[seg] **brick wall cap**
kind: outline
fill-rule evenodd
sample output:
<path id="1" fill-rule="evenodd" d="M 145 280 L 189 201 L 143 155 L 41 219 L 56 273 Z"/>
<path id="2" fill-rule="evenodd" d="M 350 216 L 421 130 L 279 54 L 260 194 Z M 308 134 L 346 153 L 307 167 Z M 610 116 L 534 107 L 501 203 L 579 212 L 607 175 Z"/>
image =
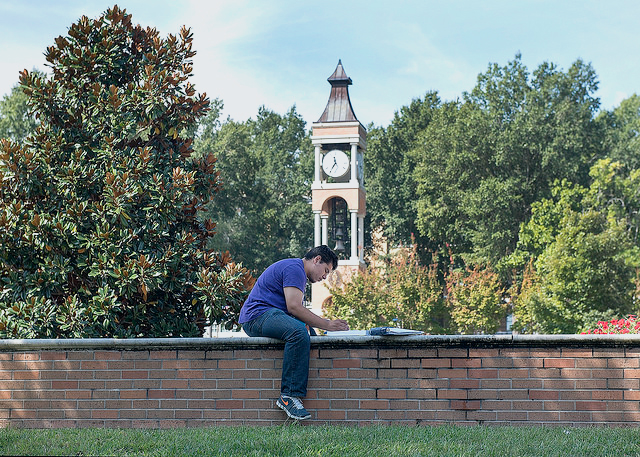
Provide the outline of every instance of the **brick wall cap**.
<path id="1" fill-rule="evenodd" d="M 319 348 L 390 347 L 502 347 L 551 347 L 555 346 L 572 347 L 607 347 L 640 346 L 640 335 L 630 334 L 622 335 L 537 335 L 500 334 L 496 335 L 422 335 L 400 336 L 319 336 L 311 338 L 312 347 Z M 202 350 L 261 349 L 284 346 L 281 341 L 267 338 L 232 337 L 234 338 L 143 338 L 121 339 L 104 338 L 82 339 L 0 339 L 0 352 L 36 350 L 82 350 L 89 349 L 112 350 L 185 350 L 192 349 Z"/>

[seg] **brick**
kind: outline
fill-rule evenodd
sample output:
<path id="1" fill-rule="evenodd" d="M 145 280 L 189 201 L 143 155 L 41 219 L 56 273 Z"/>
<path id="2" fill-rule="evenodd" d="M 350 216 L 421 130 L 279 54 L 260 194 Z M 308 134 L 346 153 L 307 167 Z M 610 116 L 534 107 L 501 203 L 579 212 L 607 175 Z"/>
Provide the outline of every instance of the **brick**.
<path id="1" fill-rule="evenodd" d="M 425 358 L 421 360 L 421 366 L 424 368 L 451 368 L 452 363 L 450 358 Z"/>
<path id="2" fill-rule="evenodd" d="M 231 398 L 238 399 L 255 399 L 260 398 L 260 396 L 259 391 L 250 389 L 237 389 L 232 391 L 232 393 Z"/>
<path id="3" fill-rule="evenodd" d="M 586 391 L 571 390 L 567 391 L 560 391 L 560 399 L 565 400 L 591 400 L 592 396 L 590 391 Z"/>
<path id="4" fill-rule="evenodd" d="M 25 353 L 21 353 L 17 352 L 18 353 L 14 353 L 13 360 L 18 361 L 33 361 L 40 360 L 40 353 L 36 352 Z"/>
<path id="5" fill-rule="evenodd" d="M 438 348 L 438 358 L 468 358 L 468 350 L 459 348 Z"/>
<path id="6" fill-rule="evenodd" d="M 238 400 L 232 399 L 228 400 L 224 399 L 221 399 L 216 401 L 216 408 L 225 409 L 239 409 L 243 408 L 243 404 L 242 400 Z"/>
<path id="7" fill-rule="evenodd" d="M 546 368 L 575 368 L 576 363 L 574 359 L 556 358 L 548 358 L 544 360 L 543 366 Z"/>
<path id="8" fill-rule="evenodd" d="M 175 398 L 175 390 L 169 389 L 161 389 L 159 390 L 149 390 L 148 393 L 148 398 L 152 399 L 153 398 L 165 398 L 163 399 Z"/>
<path id="9" fill-rule="evenodd" d="M 329 378 L 333 379 L 340 378 L 347 378 L 348 370 L 346 369 L 334 369 L 330 370 L 320 370 L 318 375 L 322 378 Z"/>
<path id="10" fill-rule="evenodd" d="M 617 390 L 593 390 L 592 393 L 592 400 L 623 400 L 623 391 Z"/>
<path id="11" fill-rule="evenodd" d="M 343 358 L 349 358 L 349 351 L 346 349 L 321 349 L 319 352 L 318 358 L 336 359 Z"/>
<path id="12" fill-rule="evenodd" d="M 625 378 L 640 378 L 640 369 L 625 369 L 623 370 L 612 370 L 616 372 L 616 373 L 623 372 L 623 376 Z M 622 377 L 622 376 L 617 376 L 613 375 L 611 376 L 607 376 L 612 378 L 615 377 Z"/>
<path id="13" fill-rule="evenodd" d="M 438 374 L 437 369 L 426 369 L 409 369 L 407 372 L 407 376 L 410 378 L 420 379 L 431 378 L 436 378 Z"/>
<path id="14" fill-rule="evenodd" d="M 561 349 L 547 348 L 542 349 L 532 348 L 529 352 L 529 356 L 533 358 L 561 358 Z"/>
<path id="15" fill-rule="evenodd" d="M 559 413 L 554 411 L 532 411 L 528 413 L 528 421 L 539 422 L 557 422 L 559 419 Z"/>
<path id="16" fill-rule="evenodd" d="M 51 384 L 51 389 L 60 389 L 64 390 L 71 389 L 78 389 L 79 385 L 78 386 L 78 381 L 52 381 Z"/>
<path id="17" fill-rule="evenodd" d="M 437 399 L 467 399 L 467 391 L 462 389 L 439 389 L 437 392 Z"/>
<path id="18" fill-rule="evenodd" d="M 558 378 L 560 374 L 560 368 L 531 368 L 529 371 L 529 376 L 535 378 Z"/>
<path id="19" fill-rule="evenodd" d="M 36 379 L 40 379 L 40 372 L 38 371 L 13 371 L 13 379 L 15 380 Z"/>
<path id="20" fill-rule="evenodd" d="M 477 410 L 481 408 L 481 401 L 477 400 L 451 400 L 451 408 L 455 410 Z"/>
<path id="21" fill-rule="evenodd" d="M 470 368 L 468 371 L 468 378 L 493 379 L 497 379 L 499 376 L 499 371 L 496 369 L 490 369 L 480 368 L 476 369 Z"/>
<path id="22" fill-rule="evenodd" d="M 583 379 L 581 380 L 575 380 L 575 388 L 582 390 L 603 390 L 607 389 L 607 379 Z"/>
<path id="23" fill-rule="evenodd" d="M 607 409 L 607 405 L 606 402 L 598 401 L 576 401 L 576 411 L 603 411 Z"/>
<path id="24" fill-rule="evenodd" d="M 606 379 L 607 384 L 607 388 L 614 389 L 640 389 L 640 378 L 632 379 L 629 378 L 625 379 Z"/>
<path id="25" fill-rule="evenodd" d="M 436 389 L 412 389 L 407 392 L 407 398 L 412 399 L 424 400 L 429 399 L 435 399 L 437 394 L 436 393 Z"/>
<path id="26" fill-rule="evenodd" d="M 575 368 L 607 368 L 608 364 L 607 359 L 597 358 L 584 358 L 582 359 L 575 359 L 576 365 L 575 363 Z M 616 367 L 619 368 L 621 367 Z"/>
<path id="27" fill-rule="evenodd" d="M 518 410 L 537 411 L 543 409 L 543 401 L 535 401 L 529 400 L 527 401 L 513 401 L 512 404 L 514 410 Z"/>
<path id="28" fill-rule="evenodd" d="M 640 359 L 636 357 L 631 358 L 616 358 L 606 359 L 607 364 L 607 368 L 640 368 Z"/>
<path id="29" fill-rule="evenodd" d="M 623 396 L 624 400 L 633 401 L 640 401 L 640 392 L 639 390 L 636 390 L 632 391 L 624 391 Z"/>
<path id="30" fill-rule="evenodd" d="M 82 361 L 80 364 L 81 369 L 84 370 L 106 370 L 109 368 L 108 365 L 108 361 L 104 360 L 100 360 L 96 361 L 92 360 L 88 360 L 86 361 Z"/>
<path id="31" fill-rule="evenodd" d="M 481 368 L 509 368 L 513 367 L 513 359 L 504 358 L 500 357 L 494 358 L 488 358 L 482 359 Z"/>
<path id="32" fill-rule="evenodd" d="M 66 391 L 65 396 L 65 398 L 70 399 L 86 399 L 91 398 L 91 391 L 87 390 L 79 390 L 75 391 L 71 390 L 70 391 Z"/>
<path id="33" fill-rule="evenodd" d="M 145 370 L 136 370 L 134 371 L 123 371 L 122 374 L 122 379 L 143 379 L 148 378 L 149 374 L 149 372 Z"/>
<path id="34" fill-rule="evenodd" d="M 334 359 L 333 362 L 333 368 L 362 368 L 362 360 L 358 359 Z M 392 365 L 394 361 L 392 361 Z"/>
<path id="35" fill-rule="evenodd" d="M 95 351 L 94 356 L 95 360 L 121 360 L 122 358 L 122 352 L 118 351 Z"/>
<path id="36" fill-rule="evenodd" d="M 391 362 L 391 368 L 420 368 L 421 364 L 420 359 L 392 359 Z"/>
<path id="37" fill-rule="evenodd" d="M 486 348 L 469 348 L 468 353 L 470 358 L 478 358 L 482 359 L 489 358 L 496 358 L 500 357 L 498 349 Z"/>
<path id="38" fill-rule="evenodd" d="M 452 358 L 451 363 L 452 368 L 481 368 L 481 359 L 460 358 L 462 359 Z"/>
<path id="39" fill-rule="evenodd" d="M 378 410 L 380 409 L 385 410 L 389 408 L 389 400 L 376 399 L 378 400 L 361 400 L 360 405 L 361 410 L 365 410 L 369 409 Z"/>
<path id="40" fill-rule="evenodd" d="M 527 379 L 516 379 L 512 380 L 511 387 L 513 389 L 543 389 L 543 381 L 544 383 L 544 389 L 552 389 L 553 387 L 547 384 L 549 380 L 533 379 L 525 378 Z"/>
<path id="41" fill-rule="evenodd" d="M 529 391 L 526 389 L 509 389 L 507 390 L 503 390 L 498 393 L 498 399 L 507 400 L 518 400 L 529 399 Z"/>
<path id="42" fill-rule="evenodd" d="M 362 361 L 362 368 L 390 368 L 391 366 L 391 361 L 388 359 L 365 359 L 363 360 Z"/>
<path id="43" fill-rule="evenodd" d="M 379 359 L 389 358 L 394 359 L 407 358 L 408 354 L 408 349 L 379 349 Z"/>
<path id="44" fill-rule="evenodd" d="M 147 396 L 147 391 L 145 390 L 122 390 L 124 391 L 120 391 L 120 398 L 125 399 L 137 399 L 146 398 Z"/>
<path id="45" fill-rule="evenodd" d="M 66 360 L 68 354 L 64 351 L 44 351 L 40 353 L 40 360 Z"/>
<path id="46" fill-rule="evenodd" d="M 417 379 L 394 378 L 389 380 L 388 384 L 390 388 L 397 389 L 410 389 L 419 388 L 419 380 Z"/>
<path id="47" fill-rule="evenodd" d="M 450 388 L 457 389 L 478 389 L 480 384 L 479 380 L 475 379 L 451 379 L 449 382 Z"/>
<path id="48" fill-rule="evenodd" d="M 377 393 L 377 399 L 404 399 L 408 396 L 406 390 L 394 389 L 379 389 Z"/>
<path id="49" fill-rule="evenodd" d="M 582 348 L 562 348 L 561 353 L 562 357 L 573 358 L 593 358 L 593 353 L 592 349 Z"/>
<path id="50" fill-rule="evenodd" d="M 544 359 L 538 358 L 521 358 L 519 359 L 512 359 L 513 367 L 518 368 L 524 368 L 529 367 L 538 368 L 542 368 L 544 364 Z"/>
<path id="51" fill-rule="evenodd" d="M 188 369 L 190 368 L 190 364 L 188 360 L 162 360 L 162 369 Z"/>
<path id="52" fill-rule="evenodd" d="M 532 400 L 558 400 L 560 397 L 559 391 L 549 390 L 529 390 L 529 398 Z"/>

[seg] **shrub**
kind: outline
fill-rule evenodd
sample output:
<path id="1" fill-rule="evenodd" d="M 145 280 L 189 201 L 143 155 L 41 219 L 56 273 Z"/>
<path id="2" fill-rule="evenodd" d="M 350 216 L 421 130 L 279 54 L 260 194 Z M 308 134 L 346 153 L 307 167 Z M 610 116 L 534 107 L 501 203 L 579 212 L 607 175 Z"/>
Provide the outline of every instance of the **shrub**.
<path id="1" fill-rule="evenodd" d="M 400 326 L 432 333 L 444 333 L 448 318 L 443 299 L 443 289 L 438 277 L 438 269 L 435 263 L 428 266 L 420 265 L 415 247 L 411 249 L 402 248 L 389 258 L 374 255 L 368 268 L 353 276 L 350 282 L 331 288 L 332 298 L 324 308 L 325 315 L 331 318 L 341 318 L 346 320 L 352 328 L 366 329 L 379 326 Z"/>
<path id="2" fill-rule="evenodd" d="M 498 275 L 489 268 L 466 267 L 464 271 L 452 271 L 446 276 L 447 292 L 447 301 L 456 330 L 464 334 L 495 333 L 498 329 L 502 318 L 506 316 L 507 306 L 502 297 L 503 293 Z"/>

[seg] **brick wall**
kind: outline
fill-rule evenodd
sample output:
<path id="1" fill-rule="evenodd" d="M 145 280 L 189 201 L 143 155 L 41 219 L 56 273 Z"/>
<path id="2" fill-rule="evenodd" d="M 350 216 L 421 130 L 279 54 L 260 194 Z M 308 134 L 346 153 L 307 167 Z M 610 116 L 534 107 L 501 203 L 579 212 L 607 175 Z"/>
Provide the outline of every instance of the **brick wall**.
<path id="1" fill-rule="evenodd" d="M 306 424 L 362 425 L 367 424 L 506 424 L 587 426 L 592 425 L 637 426 L 640 422 L 640 339 L 636 336 L 609 335 L 523 336 L 500 335 L 496 336 L 317 337 L 312 340 L 309 392 L 304 404 L 313 416 Z M 279 393 L 282 344 L 268 339 L 229 338 L 223 339 L 61 340 L 0 340 L 0 427 L 179 427 L 233 425 L 281 425 L 287 417 L 273 404 Z"/>

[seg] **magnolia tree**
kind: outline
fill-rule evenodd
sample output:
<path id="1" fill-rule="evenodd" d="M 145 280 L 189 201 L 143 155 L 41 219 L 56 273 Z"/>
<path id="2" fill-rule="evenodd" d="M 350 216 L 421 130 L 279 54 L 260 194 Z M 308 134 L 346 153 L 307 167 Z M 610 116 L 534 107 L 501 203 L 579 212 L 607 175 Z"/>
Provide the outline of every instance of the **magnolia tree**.
<path id="1" fill-rule="evenodd" d="M 45 53 L 52 77 L 22 71 L 20 82 L 39 121 L 38 129 L 21 144 L 3 139 L 0 150 L 0 337 L 73 337 L 200 336 L 205 326 L 215 322 L 232 325 L 253 278 L 226 255 L 208 251 L 205 244 L 214 234 L 215 222 L 200 218 L 200 210 L 220 186 L 212 153 L 194 160 L 189 135 L 210 105 L 206 94 L 198 94 L 188 81 L 192 68 L 192 34 L 184 27 L 178 36 L 160 37 L 156 30 L 132 25 L 131 16 L 116 6 L 97 19 L 82 18 Z"/>

